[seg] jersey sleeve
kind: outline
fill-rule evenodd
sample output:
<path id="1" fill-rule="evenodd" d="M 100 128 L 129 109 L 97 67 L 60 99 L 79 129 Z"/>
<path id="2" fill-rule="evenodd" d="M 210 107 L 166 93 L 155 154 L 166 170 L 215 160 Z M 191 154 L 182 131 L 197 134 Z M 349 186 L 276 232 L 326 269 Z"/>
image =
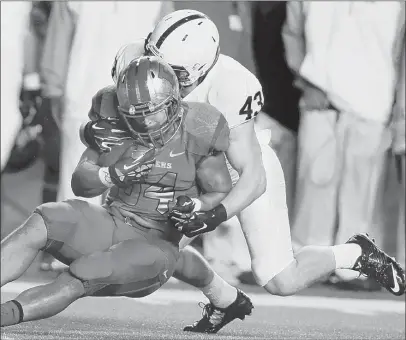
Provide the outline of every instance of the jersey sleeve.
<path id="1" fill-rule="evenodd" d="M 258 114 L 262 107 L 264 102 L 264 98 L 261 85 L 257 78 L 240 64 L 241 68 L 237 70 L 229 70 L 220 75 L 219 79 L 215 80 L 208 95 L 208 102 L 212 105 L 224 115 L 231 129 L 252 119 Z"/>
<path id="2" fill-rule="evenodd" d="M 116 112 L 118 104 L 117 98 L 114 86 L 108 86 L 100 90 L 93 96 L 92 101 L 91 107 L 89 111 L 88 116 L 91 121 L 95 121 L 101 118 L 114 117 L 117 115 Z"/>
<path id="3" fill-rule="evenodd" d="M 205 156 L 209 155 L 216 151 L 227 151 L 229 144 L 229 129 L 227 121 L 220 111 L 211 105 L 206 103 L 187 103 L 188 111 L 185 121 L 185 129 L 187 133 L 186 146 L 187 151 L 196 155 Z"/>
<path id="4" fill-rule="evenodd" d="M 219 152 L 226 152 L 229 146 L 229 138 L 230 130 L 227 121 L 223 115 L 218 111 L 220 115 L 217 127 L 212 137 L 211 150 Z"/>

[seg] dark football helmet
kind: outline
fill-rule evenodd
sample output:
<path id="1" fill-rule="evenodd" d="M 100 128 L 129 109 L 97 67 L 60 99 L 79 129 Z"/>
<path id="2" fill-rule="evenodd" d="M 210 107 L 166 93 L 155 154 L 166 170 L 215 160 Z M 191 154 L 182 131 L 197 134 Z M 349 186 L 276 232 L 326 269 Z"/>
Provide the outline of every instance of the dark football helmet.
<path id="1" fill-rule="evenodd" d="M 130 62 L 128 66 L 118 75 L 117 84 L 118 111 L 134 138 L 138 138 L 144 144 L 153 145 L 156 149 L 164 146 L 173 136 L 177 131 L 180 125 L 183 114 L 183 110 L 180 105 L 181 101 L 180 97 L 178 80 L 170 65 L 160 58 L 153 56 L 142 56 Z"/>

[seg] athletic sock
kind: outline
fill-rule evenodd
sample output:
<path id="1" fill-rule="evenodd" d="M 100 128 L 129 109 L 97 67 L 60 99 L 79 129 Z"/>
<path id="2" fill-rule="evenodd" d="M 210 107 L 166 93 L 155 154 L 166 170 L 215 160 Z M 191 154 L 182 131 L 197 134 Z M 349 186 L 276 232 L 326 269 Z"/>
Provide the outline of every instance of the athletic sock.
<path id="1" fill-rule="evenodd" d="M 210 301 L 213 305 L 219 308 L 226 308 L 230 305 L 236 300 L 237 296 L 237 289 L 226 282 L 219 276 L 215 272 L 213 279 L 208 285 L 200 289 L 203 293 Z"/>
<path id="2" fill-rule="evenodd" d="M 332 250 L 335 258 L 336 269 L 352 269 L 358 259 L 362 253 L 361 247 L 357 244 L 343 244 L 339 245 L 332 246 Z"/>
<path id="3" fill-rule="evenodd" d="M 23 318 L 23 310 L 21 305 L 18 301 L 12 300 L 5 303 L 1 304 L 1 327 L 14 325 L 19 323 L 22 322 Z"/>

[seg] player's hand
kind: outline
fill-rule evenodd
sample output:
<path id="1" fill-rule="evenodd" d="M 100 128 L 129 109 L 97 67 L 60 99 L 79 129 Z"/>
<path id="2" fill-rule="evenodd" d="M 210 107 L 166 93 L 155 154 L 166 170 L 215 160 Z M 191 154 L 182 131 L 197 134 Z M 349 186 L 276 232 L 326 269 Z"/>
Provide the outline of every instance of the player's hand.
<path id="1" fill-rule="evenodd" d="M 112 147 L 123 145 L 124 140 L 128 140 L 132 138 L 129 132 L 125 129 L 117 118 L 112 118 L 108 118 L 100 119 L 96 121 L 91 121 L 82 126 L 80 130 L 80 134 L 82 142 L 86 145 L 97 151 L 106 153 L 111 151 Z"/>
<path id="2" fill-rule="evenodd" d="M 175 206 L 172 209 L 169 214 L 169 217 L 172 221 L 176 223 L 181 221 L 185 221 L 192 217 L 192 213 L 194 212 L 195 208 L 196 205 L 194 200 L 187 196 L 182 195 L 177 198 Z"/>
<path id="3" fill-rule="evenodd" d="M 134 144 L 129 147 L 126 150 L 117 162 L 109 167 L 110 178 L 114 184 L 120 187 L 125 187 L 137 183 L 144 183 L 146 177 L 151 170 L 155 162 L 155 147 L 148 148 L 142 145 Z"/>
<path id="4" fill-rule="evenodd" d="M 215 230 L 220 224 L 227 220 L 227 213 L 223 205 L 221 204 L 215 208 L 208 211 L 196 211 L 191 214 L 190 217 L 184 218 L 175 215 L 171 213 L 169 218 L 174 224 L 175 228 L 177 228 L 179 232 L 190 238 L 201 234 Z"/>
<path id="5" fill-rule="evenodd" d="M 300 105 L 301 109 L 308 111 L 319 110 L 326 110 L 329 106 L 329 101 L 326 93 L 309 83 L 307 83 L 303 90 L 302 99 L 301 97 Z"/>

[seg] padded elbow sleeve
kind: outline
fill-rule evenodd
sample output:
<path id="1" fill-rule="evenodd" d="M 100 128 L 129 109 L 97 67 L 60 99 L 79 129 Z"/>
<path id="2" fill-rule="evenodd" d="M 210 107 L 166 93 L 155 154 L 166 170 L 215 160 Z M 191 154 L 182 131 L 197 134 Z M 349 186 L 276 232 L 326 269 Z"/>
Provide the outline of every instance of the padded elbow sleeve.
<path id="1" fill-rule="evenodd" d="M 81 124 L 79 132 L 80 138 L 80 139 L 85 146 L 87 147 L 91 147 L 91 143 L 89 141 L 89 124 L 93 123 L 89 121 L 89 122 Z"/>

